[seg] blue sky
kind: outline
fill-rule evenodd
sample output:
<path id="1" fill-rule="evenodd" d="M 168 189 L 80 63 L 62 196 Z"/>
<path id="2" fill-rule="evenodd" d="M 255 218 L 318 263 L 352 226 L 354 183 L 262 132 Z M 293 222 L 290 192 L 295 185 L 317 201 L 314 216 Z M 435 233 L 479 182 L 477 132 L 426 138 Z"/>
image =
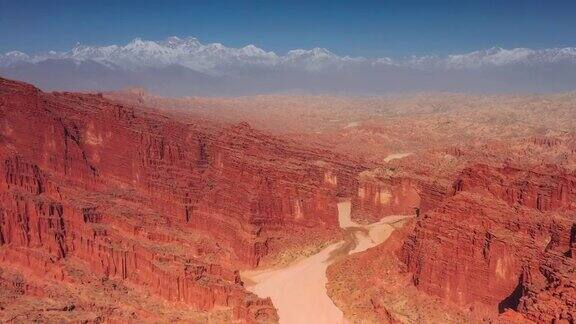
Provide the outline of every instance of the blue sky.
<path id="1" fill-rule="evenodd" d="M 141 0 L 119 1 L 45 0 L 41 1 L 21 0 L 0 0 L 0 52 L 15 50 L 34 52 L 49 50 L 67 50 L 79 42 L 90 45 L 123 44 L 137 37 L 156 40 L 172 36 L 194 36 L 205 42 L 220 42 L 228 46 L 242 46 L 250 43 L 268 50 L 273 50 L 280 54 L 295 48 L 327 47 L 338 54 L 369 57 L 459 53 L 496 46 L 538 48 L 576 46 L 576 1 L 489 0 L 467 1 L 406 0 L 402 1 L 210 1 L 153 1 Z"/>

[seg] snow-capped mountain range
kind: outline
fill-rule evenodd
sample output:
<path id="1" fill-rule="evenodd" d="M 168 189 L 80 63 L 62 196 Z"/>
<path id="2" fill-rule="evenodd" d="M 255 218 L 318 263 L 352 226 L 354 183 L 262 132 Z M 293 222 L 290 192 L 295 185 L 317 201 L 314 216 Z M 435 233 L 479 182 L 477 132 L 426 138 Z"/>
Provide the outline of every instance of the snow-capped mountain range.
<path id="1" fill-rule="evenodd" d="M 170 37 L 162 41 L 135 39 L 125 45 L 95 46 L 78 45 L 68 51 L 31 54 L 16 51 L 0 54 L 0 74 L 36 83 L 49 89 L 63 89 L 84 90 L 137 85 L 177 94 L 231 93 L 236 94 L 301 90 L 319 92 L 357 92 L 368 88 L 367 94 L 393 91 L 448 90 L 509 90 L 550 91 L 575 89 L 576 83 L 576 47 L 541 49 L 517 48 L 513 49 L 493 48 L 468 53 L 443 56 L 413 56 L 401 58 L 382 57 L 372 58 L 341 56 L 323 48 L 303 49 L 292 50 L 282 55 L 250 45 L 239 48 L 228 47 L 218 43 L 204 44 L 194 37 L 181 38 Z"/>
<path id="2" fill-rule="evenodd" d="M 280 56 L 273 52 L 268 52 L 253 45 L 248 45 L 241 48 L 227 47 L 219 43 L 203 44 L 194 37 L 180 38 L 174 36 L 162 41 L 143 40 L 138 38 L 123 46 L 115 45 L 98 47 L 82 45 L 78 45 L 66 52 L 59 52 L 53 51 L 32 55 L 17 51 L 8 52 L 0 56 L 0 66 L 6 67 L 20 62 L 37 63 L 52 59 L 71 59 L 79 62 L 88 60 L 92 60 L 107 65 L 133 70 L 141 68 L 162 67 L 173 65 L 180 65 L 200 72 L 218 74 L 237 67 L 261 67 L 284 66 L 300 67 L 311 71 L 334 65 L 343 64 L 365 59 L 359 58 L 340 57 L 325 49 L 319 48 L 308 50 L 299 49 L 290 51 L 285 56 Z"/>
<path id="3" fill-rule="evenodd" d="M 339 56 L 325 48 L 314 48 L 309 50 L 299 49 L 292 50 L 283 55 L 279 55 L 271 51 L 266 51 L 253 45 L 249 45 L 239 48 L 227 47 L 219 43 L 202 44 L 199 40 L 193 37 L 181 38 L 173 36 L 161 41 L 144 40 L 137 38 L 125 45 L 95 46 L 78 45 L 66 52 L 51 51 L 32 55 L 17 51 L 8 52 L 0 56 L 0 66 L 8 66 L 21 62 L 36 63 L 51 59 L 70 59 L 78 61 L 92 60 L 101 63 L 128 69 L 136 69 L 146 67 L 164 67 L 170 65 L 181 65 L 200 72 L 209 73 L 222 73 L 234 67 L 263 67 L 284 66 L 314 71 L 326 68 L 361 63 L 394 65 L 426 69 L 446 68 L 451 69 L 473 69 L 490 66 L 499 66 L 515 64 L 539 64 L 565 62 L 576 63 L 576 47 L 556 48 L 536 50 L 525 48 L 505 49 L 497 47 L 463 54 L 449 55 L 445 57 L 433 56 L 414 56 L 406 58 L 395 59 L 388 57 L 369 59 L 362 57 Z"/>
<path id="4" fill-rule="evenodd" d="M 509 65 L 532 65 L 562 63 L 567 63 L 576 64 L 576 47 L 541 49 L 537 50 L 525 48 L 504 49 L 499 47 L 495 47 L 484 50 L 481 50 L 463 54 L 452 54 L 445 57 L 433 56 L 415 56 L 399 61 L 394 62 L 401 65 L 425 69 L 435 69 L 439 68 L 452 69 L 476 69 L 484 67 L 495 67 Z"/>

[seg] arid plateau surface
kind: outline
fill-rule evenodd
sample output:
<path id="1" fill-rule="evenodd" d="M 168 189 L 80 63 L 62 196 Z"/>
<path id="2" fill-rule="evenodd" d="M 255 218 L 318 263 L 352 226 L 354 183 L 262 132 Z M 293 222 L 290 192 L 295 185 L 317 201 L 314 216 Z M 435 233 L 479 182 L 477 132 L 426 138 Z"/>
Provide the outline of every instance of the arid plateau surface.
<path id="1" fill-rule="evenodd" d="M 228 98 L 164 98 L 136 89 L 104 93 L 44 92 L 32 85 L 0 78 L 0 322 L 83 322 L 314 323 L 575 323 L 576 315 L 576 94 L 473 95 L 440 93 L 377 97 L 274 95 Z"/>

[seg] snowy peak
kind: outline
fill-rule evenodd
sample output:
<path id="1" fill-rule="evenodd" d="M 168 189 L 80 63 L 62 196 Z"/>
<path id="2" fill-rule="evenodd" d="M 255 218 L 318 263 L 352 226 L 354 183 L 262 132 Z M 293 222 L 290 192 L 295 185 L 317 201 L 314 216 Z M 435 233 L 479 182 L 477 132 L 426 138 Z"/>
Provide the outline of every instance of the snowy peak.
<path id="1" fill-rule="evenodd" d="M 30 60 L 30 57 L 26 54 L 22 52 L 18 51 L 11 51 L 1 55 L 0 56 L 0 67 L 3 66 L 8 66 L 17 63 L 17 62 L 26 61 Z"/>
<path id="2" fill-rule="evenodd" d="M 318 71 L 333 66 L 338 66 L 343 63 L 343 59 L 327 49 L 317 47 L 309 50 L 301 49 L 290 50 L 282 59 L 283 63 L 290 66 L 310 71 Z"/>
<path id="3" fill-rule="evenodd" d="M 286 58 L 307 58 L 305 57 L 317 58 L 336 57 L 336 55 L 327 49 L 323 48 L 316 47 L 310 50 L 299 49 L 291 50 L 287 53 Z"/>
<path id="4" fill-rule="evenodd" d="M 511 64 L 515 64 L 524 62 L 529 63 L 529 57 L 535 53 L 535 51 L 527 48 L 517 48 L 509 50 L 496 47 L 485 50 L 477 51 L 465 54 L 455 55 L 449 55 L 446 61 L 447 68 L 478 68 L 484 66 L 499 66 Z"/>

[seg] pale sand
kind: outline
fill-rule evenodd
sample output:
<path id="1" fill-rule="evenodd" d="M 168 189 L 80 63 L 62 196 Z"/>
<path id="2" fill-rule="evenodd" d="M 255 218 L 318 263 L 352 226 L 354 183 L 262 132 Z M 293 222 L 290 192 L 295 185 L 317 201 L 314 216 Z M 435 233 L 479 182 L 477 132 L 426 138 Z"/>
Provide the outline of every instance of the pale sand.
<path id="1" fill-rule="evenodd" d="M 385 162 L 389 162 L 396 159 L 400 159 L 411 155 L 414 153 L 394 153 L 396 154 L 391 154 L 387 156 L 384 160 Z"/>
<path id="2" fill-rule="evenodd" d="M 342 128 L 345 129 L 346 129 L 360 126 L 360 122 L 351 122 L 344 127 Z"/>
<path id="3" fill-rule="evenodd" d="M 273 304 L 277 308 L 281 323 L 343 323 L 343 314 L 334 304 L 327 294 L 326 287 L 327 282 L 326 271 L 329 263 L 325 261 L 329 258 L 331 252 L 335 250 L 345 242 L 341 242 L 330 245 L 317 254 L 299 261 L 285 268 L 273 270 L 264 270 L 244 273 L 243 277 L 249 278 L 255 285 L 246 287 L 260 297 L 271 297 Z"/>
<path id="4" fill-rule="evenodd" d="M 242 276 L 247 285 L 247 289 L 264 298 L 269 296 L 278 311 L 280 322 L 288 324 L 313 323 L 320 324 L 324 323 L 331 324 L 345 323 L 342 311 L 336 307 L 332 300 L 328 297 L 326 288 L 327 280 L 326 271 L 328 266 L 336 259 L 349 254 L 363 251 L 385 241 L 395 228 L 391 224 L 407 218 L 409 216 L 392 216 L 384 218 L 379 222 L 368 225 L 360 225 L 352 220 L 350 214 L 351 206 L 350 202 L 343 202 L 338 204 L 340 226 L 346 230 L 346 240 L 330 245 L 314 255 L 296 261 L 288 266 L 280 268 L 250 271 L 243 272 Z"/>

